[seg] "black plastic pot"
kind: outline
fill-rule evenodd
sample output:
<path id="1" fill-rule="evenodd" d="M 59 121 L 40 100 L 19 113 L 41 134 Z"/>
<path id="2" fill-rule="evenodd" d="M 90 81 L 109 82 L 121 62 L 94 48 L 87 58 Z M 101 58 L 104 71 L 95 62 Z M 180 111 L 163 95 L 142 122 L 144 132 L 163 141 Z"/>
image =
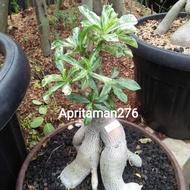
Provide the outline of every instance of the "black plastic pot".
<path id="1" fill-rule="evenodd" d="M 151 138 L 159 147 L 159 148 L 163 150 L 163 151 L 167 156 L 173 168 L 175 175 L 178 190 L 186 190 L 186 187 L 184 178 L 182 172 L 178 163 L 174 156 L 161 140 L 157 138 L 154 134 L 152 134 L 146 130 L 144 128 L 124 120 L 120 120 L 120 121 L 124 127 L 137 132 L 144 135 L 148 138 Z M 74 125 L 75 123 L 76 122 L 72 122 L 64 125 L 63 126 L 56 129 L 46 136 L 40 140 L 38 144 L 32 149 L 26 158 L 19 173 L 17 181 L 16 190 L 22 190 L 25 179 L 25 175 L 27 171 L 28 167 L 30 163 L 38 154 L 40 150 L 43 146 L 45 144 L 53 137 L 61 132 L 62 132 L 66 131 L 68 126 L 70 125 Z M 34 170 L 35 173 L 36 169 L 36 167 Z M 47 158 L 48 157 L 44 158 L 47 159 Z"/>
<path id="2" fill-rule="evenodd" d="M 190 55 L 187 55 L 163 49 L 149 44 L 141 40 L 137 36 L 131 35 L 136 39 L 138 44 L 138 48 L 131 48 L 134 56 L 135 72 L 135 77 L 136 81 L 141 85 L 142 90 L 137 92 L 137 100 L 139 111 L 148 123 L 150 127 L 165 134 L 170 137 L 181 139 L 190 139 Z M 152 15 L 143 17 L 138 20 L 138 25 L 143 23 L 148 19 L 159 19 L 164 17 L 166 15 L 164 13 L 160 14 Z M 186 13 L 181 13 L 180 16 L 186 16 Z"/>
<path id="3" fill-rule="evenodd" d="M 167 12 L 168 11 L 170 7 L 174 5 L 178 0 L 162 0 L 164 1 L 158 0 L 138 0 L 139 2 L 148 7 L 154 9 L 152 10 L 158 13 L 165 12 Z"/>
<path id="4" fill-rule="evenodd" d="M 2 67 L 0 70 L 0 190 L 11 190 L 15 189 L 16 180 L 20 168 L 27 154 L 25 145 L 18 120 L 15 112 L 23 99 L 30 81 L 30 70 L 27 58 L 23 51 L 21 49 L 11 38 L 4 34 L 0 33 L 0 53 L 4 55 L 5 59 Z"/>

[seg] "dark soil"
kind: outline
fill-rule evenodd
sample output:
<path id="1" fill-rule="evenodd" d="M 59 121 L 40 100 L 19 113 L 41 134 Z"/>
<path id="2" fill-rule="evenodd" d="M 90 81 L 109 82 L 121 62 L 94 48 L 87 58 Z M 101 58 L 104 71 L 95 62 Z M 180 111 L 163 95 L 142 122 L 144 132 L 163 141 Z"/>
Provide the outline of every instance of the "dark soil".
<path id="1" fill-rule="evenodd" d="M 72 145 L 72 138 L 77 128 L 76 126 L 71 130 L 66 130 L 58 134 L 51 139 L 45 146 L 40 149 L 38 153 L 30 164 L 27 171 L 25 181 L 23 186 L 23 190 L 33 189 L 36 190 L 67 190 L 61 183 L 58 177 L 63 169 L 68 163 L 74 159 L 76 155 L 76 151 Z M 125 182 L 136 182 L 143 185 L 143 190 L 178 190 L 177 185 L 173 170 L 170 162 L 165 153 L 161 150 L 157 144 L 153 142 L 148 142 L 143 144 L 138 140 L 146 137 L 132 130 L 125 128 L 126 134 L 126 138 L 128 142 L 128 148 L 134 152 L 138 150 L 141 151 L 140 155 L 143 161 L 143 164 L 141 168 L 133 167 L 127 163 L 125 169 L 123 177 Z M 89 175 L 86 180 L 80 185 L 74 189 L 79 190 L 91 190 L 90 177 Z M 100 179 L 98 190 L 105 190 Z"/>

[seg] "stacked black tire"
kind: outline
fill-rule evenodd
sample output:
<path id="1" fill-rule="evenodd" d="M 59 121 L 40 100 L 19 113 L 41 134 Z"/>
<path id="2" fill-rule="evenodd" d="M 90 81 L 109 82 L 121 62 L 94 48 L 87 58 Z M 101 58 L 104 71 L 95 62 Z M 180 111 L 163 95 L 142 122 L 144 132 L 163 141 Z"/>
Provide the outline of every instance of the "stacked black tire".
<path id="1" fill-rule="evenodd" d="M 26 148 L 20 127 L 16 114 L 16 111 L 23 99 L 28 87 L 30 80 L 30 71 L 29 64 L 27 58 L 25 54 L 19 46 L 10 38 L 7 35 L 0 33 L 0 53 L 4 55 L 5 59 L 3 65 L 0 69 L 0 190 L 14 190 L 18 173 L 23 162 L 27 154 Z"/>

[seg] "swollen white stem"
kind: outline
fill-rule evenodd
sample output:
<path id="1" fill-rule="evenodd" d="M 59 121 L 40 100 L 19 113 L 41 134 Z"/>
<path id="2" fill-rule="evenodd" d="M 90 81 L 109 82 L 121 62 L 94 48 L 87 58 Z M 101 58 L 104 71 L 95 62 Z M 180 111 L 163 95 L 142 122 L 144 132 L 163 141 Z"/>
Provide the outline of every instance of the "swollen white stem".
<path id="1" fill-rule="evenodd" d="M 178 15 L 181 9 L 184 7 L 187 0 L 179 0 L 178 2 L 173 5 L 173 6 L 168 12 L 164 18 L 155 31 L 155 34 L 159 34 L 161 35 L 166 33 L 169 29 L 169 28 L 175 19 Z"/>
<path id="2" fill-rule="evenodd" d="M 77 155 L 75 160 L 65 167 L 64 169 L 60 175 L 61 182 L 65 185 L 66 188 L 74 188 L 80 184 L 90 173 L 92 174 L 91 181 L 93 190 L 97 190 L 98 183 L 97 168 L 99 163 L 100 145 L 100 140 L 99 131 L 97 131 L 95 127 L 91 126 L 87 126 L 89 127 L 82 127 L 76 135 L 74 139 L 74 142 L 78 151 Z"/>
<path id="3" fill-rule="evenodd" d="M 132 154 L 131 153 L 127 148 L 127 146 L 125 138 L 125 134 L 124 130 L 122 126 L 116 119 L 112 118 L 111 120 L 110 118 L 110 123 L 103 128 L 101 132 L 101 138 L 104 143 L 105 147 L 102 152 L 101 154 L 100 161 L 100 169 L 103 183 L 106 190 L 124 190 L 128 189 L 133 190 L 140 190 L 141 186 L 136 183 L 134 183 L 126 184 L 123 180 L 122 176 L 126 163 L 128 157 L 130 157 L 132 161 L 134 159 L 126 154 L 128 153 Z"/>

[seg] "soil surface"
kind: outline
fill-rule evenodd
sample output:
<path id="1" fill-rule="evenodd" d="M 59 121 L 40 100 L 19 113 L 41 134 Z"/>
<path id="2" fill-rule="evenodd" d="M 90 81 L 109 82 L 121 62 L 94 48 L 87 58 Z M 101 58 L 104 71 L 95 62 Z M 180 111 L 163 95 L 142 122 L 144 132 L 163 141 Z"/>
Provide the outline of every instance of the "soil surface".
<path id="1" fill-rule="evenodd" d="M 26 175 L 25 181 L 23 186 L 23 190 L 33 189 L 36 190 L 67 190 L 61 183 L 58 177 L 65 166 L 74 159 L 76 155 L 76 151 L 72 145 L 72 138 L 78 127 L 74 127 L 71 131 L 67 129 L 50 139 L 48 143 L 44 143 L 44 145 L 34 157 L 28 168 Z M 141 143 L 141 140 L 146 138 L 145 136 L 129 129 L 125 126 L 126 137 L 128 144 L 128 148 L 133 152 L 137 151 L 142 159 L 143 163 L 141 168 L 133 167 L 127 163 L 124 171 L 123 178 L 125 182 L 135 182 L 139 184 L 143 185 L 142 190 L 178 190 L 177 185 L 173 170 L 171 164 L 166 155 L 159 147 L 159 146 L 152 141 L 148 141 L 145 143 Z M 89 175 L 82 184 L 75 188 L 77 190 L 91 190 L 90 175 Z M 98 190 L 104 190 L 103 184 L 99 178 L 99 185 Z"/>
<path id="2" fill-rule="evenodd" d="M 186 17 L 184 18 L 179 18 L 175 20 L 174 21 L 170 27 L 167 33 L 162 35 L 155 35 L 154 32 L 158 25 L 160 24 L 161 20 L 149 20 L 141 25 L 138 26 L 136 35 L 141 39 L 147 42 L 148 43 L 158 47 L 177 52 L 186 54 L 190 54 L 190 47 L 184 47 L 176 45 L 171 44 L 171 40 L 170 40 L 173 33 L 181 26 L 186 22 L 187 22 L 187 18 Z"/>
<path id="3" fill-rule="evenodd" d="M 44 57 L 41 48 L 37 22 L 34 9 L 29 7 L 29 9 L 22 11 L 17 14 L 13 14 L 9 17 L 7 34 L 19 44 L 27 55 L 31 69 L 31 82 L 24 100 L 18 109 L 17 114 L 20 121 L 27 146 L 29 150 L 36 144 L 43 135 L 43 128 L 46 123 L 52 123 L 56 129 L 61 124 L 68 122 L 65 118 L 58 119 L 59 114 L 61 109 L 70 110 L 77 110 L 83 106 L 80 104 L 74 104 L 66 99 L 61 92 L 56 92 L 47 105 L 43 101 L 43 95 L 47 89 L 41 87 L 41 81 L 45 75 L 53 73 L 58 73 L 53 60 L 53 54 L 49 57 Z M 55 40 L 54 33 L 58 34 L 63 39 L 67 37 L 71 34 L 72 28 L 80 24 L 78 9 L 78 4 L 73 4 L 72 1 L 63 1 L 66 3 L 60 6 L 60 10 L 63 16 L 58 19 L 54 18 L 54 6 L 50 6 L 48 10 L 51 30 L 52 38 L 52 42 Z M 118 59 L 107 54 L 103 54 L 103 64 L 102 69 L 105 74 L 109 74 L 114 66 L 120 73 L 120 77 L 134 78 L 134 67 L 132 59 L 127 57 Z M 132 5 L 126 2 L 126 9 L 128 14 L 131 11 L 137 18 L 146 14 L 150 14 L 151 11 L 140 4 L 134 2 Z M 117 108 L 136 108 L 135 97 L 135 92 L 127 91 L 124 92 L 128 95 L 128 101 L 125 105 L 119 101 L 116 101 Z M 37 129 L 31 129 L 30 124 L 33 119 L 38 116 L 42 116 L 45 122 Z M 43 115 L 39 115 L 39 106 L 33 104 L 33 100 L 41 101 L 47 108 L 47 114 Z M 134 118 L 130 115 L 126 119 L 133 122 L 135 121 L 139 121 L 140 117 Z"/>

